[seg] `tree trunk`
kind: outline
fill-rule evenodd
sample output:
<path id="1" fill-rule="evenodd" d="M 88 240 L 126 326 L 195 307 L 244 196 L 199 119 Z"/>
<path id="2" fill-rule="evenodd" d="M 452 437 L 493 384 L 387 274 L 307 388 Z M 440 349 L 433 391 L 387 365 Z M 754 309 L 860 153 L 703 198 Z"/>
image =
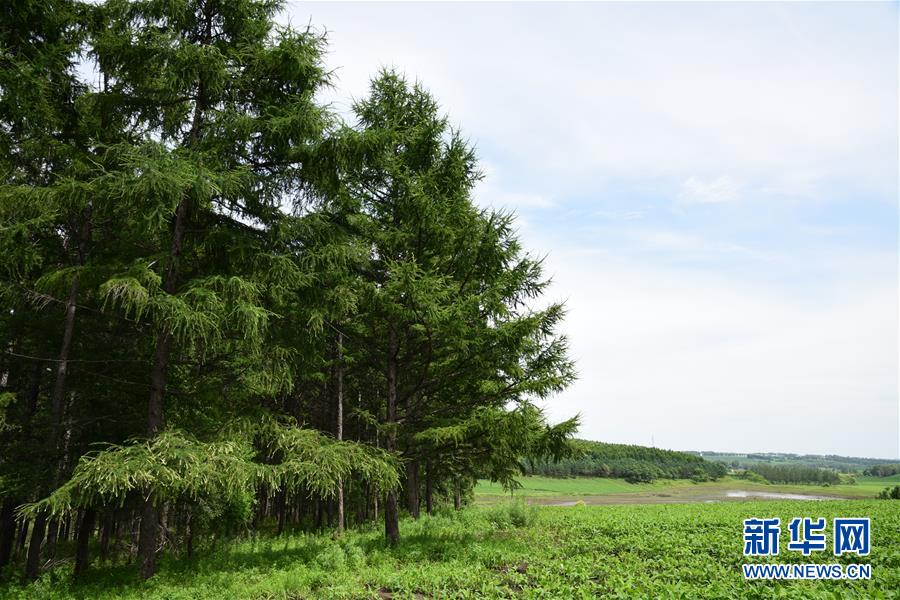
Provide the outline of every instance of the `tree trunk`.
<path id="1" fill-rule="evenodd" d="M 163 326 L 158 332 L 151 378 L 151 393 L 148 401 L 147 428 L 149 437 L 155 436 L 163 427 L 163 404 L 167 379 L 167 373 L 172 341 L 171 333 Z M 159 527 L 159 512 L 154 500 L 152 490 L 145 490 L 145 498 L 142 513 L 141 533 L 139 544 L 139 554 L 141 562 L 141 575 L 145 580 L 155 574 Z M 173 294 L 177 291 L 178 271 L 178 262 L 182 251 L 186 202 L 182 199 L 176 210 L 169 264 L 167 269 L 164 288 L 168 294 Z"/>
<path id="2" fill-rule="evenodd" d="M 457 479 L 454 483 L 454 508 L 459 511 L 462 507 L 461 491 L 461 487 L 460 483 Z"/>
<path id="3" fill-rule="evenodd" d="M 315 528 L 317 531 L 323 529 L 324 511 L 321 498 L 317 497 L 315 503 Z"/>
<path id="4" fill-rule="evenodd" d="M 111 537 L 113 525 L 113 516 L 111 513 L 107 513 L 103 516 L 102 523 L 99 552 L 101 561 L 104 562 L 108 559 L 110 539 Z"/>
<path id="5" fill-rule="evenodd" d="M 76 549 L 74 571 L 74 577 L 79 578 L 85 571 L 89 565 L 89 547 L 90 539 L 94 529 L 96 514 L 95 509 L 87 509 L 83 512 L 81 521 L 79 525 L 76 540 Z"/>
<path id="6" fill-rule="evenodd" d="M 47 513 L 42 511 L 35 517 L 29 542 L 26 561 L 25 573 L 26 579 L 33 580 L 38 577 L 40 566 L 40 554 L 41 546 L 44 540 L 46 529 Z"/>
<path id="7" fill-rule="evenodd" d="M 268 490 L 263 484 L 257 489 L 257 499 L 256 508 L 254 514 L 253 527 L 255 529 L 259 527 L 266 515 L 267 508 Z"/>
<path id="8" fill-rule="evenodd" d="M 57 364 L 56 377 L 51 397 L 51 402 L 53 437 L 52 443 L 56 446 L 54 451 L 58 452 L 62 436 L 61 434 L 64 398 L 69 354 L 74 331 L 77 299 L 79 290 L 79 281 L 77 275 L 72 280 L 66 306 L 63 336 Z"/>
<path id="9" fill-rule="evenodd" d="M 70 517 L 67 517 L 62 520 L 60 524 L 59 535 L 62 541 L 66 541 L 68 539 L 68 535 L 70 527 L 70 523 L 71 521 Z"/>
<path id="10" fill-rule="evenodd" d="M 336 376 L 336 439 L 340 442 L 343 438 L 343 345 L 342 334 L 339 332 L 337 336 L 337 353 Z M 337 500 L 337 529 L 338 533 L 342 533 L 345 526 L 345 513 L 344 498 L 343 479 L 339 479 L 338 483 Z"/>
<path id="11" fill-rule="evenodd" d="M 286 490 L 283 486 L 277 493 L 277 504 L 278 522 L 276 535 L 281 535 L 284 531 L 286 516 Z"/>
<path id="12" fill-rule="evenodd" d="M 23 519 L 20 527 L 16 547 L 18 552 L 24 549 L 26 545 L 28 531 L 29 529 L 29 519 Z"/>
<path id="13" fill-rule="evenodd" d="M 58 487 L 65 467 L 63 424 L 65 392 L 69 358 L 76 319 L 77 302 L 80 288 L 79 275 L 76 273 L 72 280 L 65 308 L 63 335 L 57 362 L 55 383 L 51 394 L 52 435 L 50 439 L 51 453 L 55 461 L 51 488 L 51 492 Z M 79 257 L 78 264 L 83 266 L 86 261 L 91 232 L 91 223 L 92 207 L 90 202 L 83 211 L 81 227 L 77 244 Z M 46 550 L 48 556 L 54 557 L 60 524 L 58 520 L 53 520 L 50 524 L 47 537 Z"/>
<path id="14" fill-rule="evenodd" d="M 418 519 L 419 515 L 420 500 L 419 495 L 419 465 L 417 460 L 411 460 L 406 463 L 406 471 L 407 479 L 406 483 L 407 493 L 407 507 L 410 514 L 413 518 Z"/>
<path id="15" fill-rule="evenodd" d="M 51 559 L 55 556 L 57 539 L 60 532 L 61 524 L 60 519 L 51 519 L 47 527 L 46 542 L 44 549 L 45 556 L 49 559 Z M 55 481 L 54 488 L 58 485 Z"/>
<path id="16" fill-rule="evenodd" d="M 397 356 L 398 350 L 397 333 L 392 325 L 389 330 L 387 365 L 387 421 L 389 428 L 386 444 L 386 450 L 392 454 L 396 452 L 396 441 L 397 433 L 395 428 L 396 418 L 397 388 Z M 389 544 L 395 546 L 399 541 L 399 515 L 396 490 L 391 490 L 386 494 L 384 511 L 385 521 L 385 533 Z"/>
<path id="17" fill-rule="evenodd" d="M 425 493 L 426 513 L 430 515 L 433 513 L 433 481 L 432 464 L 429 460 L 426 464 L 425 485 Z"/>
<path id="18" fill-rule="evenodd" d="M 16 502 L 11 499 L 5 499 L 0 508 L 0 573 L 9 562 L 12 554 L 16 531 L 15 508 Z"/>
<path id="19" fill-rule="evenodd" d="M 159 512 L 151 495 L 143 503 L 140 526 L 140 531 L 138 545 L 138 555 L 140 563 L 140 573 L 142 578 L 147 579 L 153 576 L 156 570 L 156 556 L 158 541 L 159 519 Z"/>
<path id="20" fill-rule="evenodd" d="M 186 540 L 186 554 L 188 558 L 192 558 L 194 551 L 194 535 L 193 512 L 189 511 L 188 513 L 186 527 L 187 527 Z"/>

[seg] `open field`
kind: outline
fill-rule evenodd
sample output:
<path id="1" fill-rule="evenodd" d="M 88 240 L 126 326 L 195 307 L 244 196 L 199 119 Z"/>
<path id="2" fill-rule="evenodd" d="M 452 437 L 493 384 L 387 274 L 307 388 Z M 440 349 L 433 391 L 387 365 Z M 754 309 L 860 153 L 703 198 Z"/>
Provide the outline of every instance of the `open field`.
<path id="1" fill-rule="evenodd" d="M 900 513 L 895 502 L 875 501 L 780 501 L 707 504 L 556 507 L 482 506 L 401 523 L 403 538 L 396 550 L 386 547 L 379 527 L 350 531 L 337 542 L 329 535 L 296 535 L 221 542 L 216 549 L 203 548 L 193 561 L 166 556 L 156 577 L 140 584 L 132 567 L 106 566 L 92 570 L 81 586 L 69 584 L 69 568 L 63 567 L 28 587 L 0 586 L 0 598 L 31 599 L 236 599 L 491 598 L 762 598 L 896 598 L 900 589 Z M 793 517 L 870 516 L 873 530 L 871 555 L 862 559 L 834 558 L 828 553 L 814 553 L 808 559 L 783 547 L 777 562 L 865 562 L 872 565 L 871 581 L 840 581 L 746 582 L 742 575 L 742 519 L 760 516 L 780 516 L 783 522 Z"/>
<path id="2" fill-rule="evenodd" d="M 874 498 L 884 487 L 900 484 L 900 476 L 882 478 L 860 477 L 855 485 L 836 485 L 828 486 L 804 485 L 760 484 L 730 477 L 711 482 L 696 483 L 689 480 L 658 480 L 652 483 L 642 483 L 632 484 L 620 479 L 598 478 L 571 478 L 563 479 L 533 476 L 519 478 L 522 486 L 514 495 L 527 498 L 531 503 L 550 504 L 581 500 L 589 504 L 696 502 L 741 499 L 741 496 L 729 497 L 728 493 L 767 494 L 782 494 L 849 499 Z M 481 480 L 475 488 L 476 503 L 493 503 L 509 497 L 500 485 Z"/>

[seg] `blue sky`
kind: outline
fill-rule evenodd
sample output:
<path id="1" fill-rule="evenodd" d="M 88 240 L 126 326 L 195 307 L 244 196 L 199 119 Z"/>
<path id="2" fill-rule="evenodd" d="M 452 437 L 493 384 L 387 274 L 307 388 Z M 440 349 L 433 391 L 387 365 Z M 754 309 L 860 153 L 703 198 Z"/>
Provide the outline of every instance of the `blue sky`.
<path id="1" fill-rule="evenodd" d="M 568 301 L 566 330 L 580 374 L 578 383 L 545 406 L 554 420 L 581 413 L 583 437 L 680 449 L 828 453 L 889 457 L 900 456 L 898 388 L 898 13 L 894 3 L 445 3 L 290 3 L 283 20 L 329 31 L 329 66 L 336 69 L 336 86 L 325 98 L 344 113 L 352 98 L 365 95 L 369 77 L 382 67 L 396 67 L 428 87 L 477 148 L 486 176 L 476 193 L 479 204 L 515 210 L 524 246 L 543 256 L 554 283 L 549 296 Z"/>

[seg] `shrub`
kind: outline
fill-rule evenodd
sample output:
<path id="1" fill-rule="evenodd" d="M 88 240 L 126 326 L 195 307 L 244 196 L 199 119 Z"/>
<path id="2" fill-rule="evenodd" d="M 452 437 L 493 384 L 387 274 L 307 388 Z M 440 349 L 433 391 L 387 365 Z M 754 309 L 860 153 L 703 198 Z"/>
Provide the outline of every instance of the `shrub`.
<path id="1" fill-rule="evenodd" d="M 754 483 L 769 484 L 770 482 L 764 477 L 758 473 L 754 471 L 747 470 L 742 473 L 739 477 L 743 479 Z"/>
<path id="2" fill-rule="evenodd" d="M 315 564 L 325 571 L 330 572 L 337 572 L 342 570 L 346 567 L 347 558 L 342 548 L 336 545 L 329 545 L 316 556 L 314 560 Z"/>
<path id="3" fill-rule="evenodd" d="M 878 498 L 883 499 L 900 499 L 900 484 L 892 487 L 887 487 L 879 494 Z"/>
<path id="4" fill-rule="evenodd" d="M 488 519 L 497 529 L 520 528 L 528 527 L 533 524 L 537 518 L 538 508 L 527 504 L 524 499 L 519 498 L 493 508 L 488 514 Z"/>

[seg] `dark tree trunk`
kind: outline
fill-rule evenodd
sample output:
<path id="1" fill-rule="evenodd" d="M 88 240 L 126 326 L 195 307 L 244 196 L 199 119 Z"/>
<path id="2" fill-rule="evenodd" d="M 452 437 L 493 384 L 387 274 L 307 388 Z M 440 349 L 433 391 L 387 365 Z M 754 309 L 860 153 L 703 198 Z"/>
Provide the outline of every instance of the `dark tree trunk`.
<path id="1" fill-rule="evenodd" d="M 163 428 L 163 405 L 172 340 L 171 333 L 163 327 L 158 333 L 151 376 L 151 391 L 148 402 L 147 423 L 148 436 L 153 437 Z M 145 498 L 142 514 L 141 532 L 139 546 L 139 555 L 141 562 L 141 575 L 145 580 L 155 574 L 160 515 L 151 490 L 145 490 Z M 169 264 L 167 269 L 164 288 L 167 293 L 173 294 L 177 291 L 178 271 L 178 262 L 182 251 L 185 215 L 187 210 L 186 201 L 182 199 L 176 210 Z"/>
<path id="2" fill-rule="evenodd" d="M 76 540 L 76 548 L 74 570 L 74 577 L 79 578 L 89 566 L 89 547 L 90 539 L 94 529 L 96 514 L 95 510 L 91 509 L 86 509 L 83 513 L 78 529 Z"/>
<path id="3" fill-rule="evenodd" d="M 366 521 L 368 516 L 369 497 L 370 495 L 367 488 L 365 492 L 362 496 L 361 500 L 357 500 L 355 503 L 356 507 L 355 518 L 356 523 L 362 523 Z"/>
<path id="4" fill-rule="evenodd" d="M 60 526 L 60 536 L 63 542 L 64 541 L 68 540 L 69 536 L 71 517 L 66 517 L 61 521 Z"/>
<path id="5" fill-rule="evenodd" d="M 138 544 L 138 555 L 140 563 L 140 573 L 142 578 L 147 579 L 155 574 L 156 568 L 156 556 L 158 540 L 159 520 L 159 512 L 151 495 L 143 504 L 140 525 L 140 532 Z"/>
<path id="6" fill-rule="evenodd" d="M 462 507 L 461 490 L 461 486 L 458 480 L 454 482 L 454 508 L 459 511 Z"/>
<path id="7" fill-rule="evenodd" d="M 12 554 L 17 527 L 16 529 L 15 510 L 16 502 L 11 499 L 5 499 L 0 507 L 0 573 L 9 562 Z"/>
<path id="8" fill-rule="evenodd" d="M 192 558 L 194 553 L 194 532 L 193 515 L 192 511 L 188 513 L 186 527 L 187 527 L 186 540 L 186 553 L 188 558 Z"/>
<path id="9" fill-rule="evenodd" d="M 343 345 L 342 334 L 338 332 L 337 339 L 336 389 L 336 437 L 339 442 L 343 439 Z M 343 481 L 341 478 L 338 482 L 337 501 L 337 529 L 338 533 L 342 533 L 345 526 L 345 514 Z"/>
<path id="10" fill-rule="evenodd" d="M 41 512 L 35 517 L 30 536 L 26 560 L 25 575 L 27 579 L 32 580 L 37 579 L 40 568 L 40 550 L 45 537 L 47 516 L 46 512 Z"/>
<path id="11" fill-rule="evenodd" d="M 56 372 L 56 377 L 51 396 L 51 401 L 53 436 L 52 442 L 57 453 L 61 444 L 62 432 L 62 421 L 69 353 L 74 331 L 77 301 L 79 290 L 79 283 L 77 275 L 71 283 L 69 294 L 66 304 L 63 337 L 60 349 Z"/>
<path id="12" fill-rule="evenodd" d="M 323 527 L 324 517 L 324 513 L 323 504 L 321 498 L 317 498 L 315 508 L 315 528 L 320 531 Z"/>
<path id="13" fill-rule="evenodd" d="M 101 561 L 105 562 L 108 558 L 109 552 L 110 539 L 112 534 L 113 524 L 113 515 L 110 513 L 106 513 L 103 517 L 102 522 L 99 553 Z"/>
<path id="14" fill-rule="evenodd" d="M 51 519 L 47 527 L 46 544 L 44 550 L 45 556 L 52 559 L 55 555 L 56 549 L 56 544 L 60 530 L 61 524 L 59 519 Z"/>
<path id="15" fill-rule="evenodd" d="M 268 491 L 266 487 L 261 485 L 257 491 L 257 502 L 253 524 L 254 528 L 258 528 L 260 524 L 266 516 L 267 508 Z"/>
<path id="16" fill-rule="evenodd" d="M 419 463 L 415 460 L 411 460 L 406 463 L 406 475 L 407 507 L 410 514 L 413 518 L 418 519 L 420 510 L 419 483 Z"/>
<path id="17" fill-rule="evenodd" d="M 425 484 L 425 501 L 427 514 L 431 515 L 433 512 L 433 481 L 432 464 L 430 461 L 426 463 Z"/>
<path id="18" fill-rule="evenodd" d="M 281 535 L 283 532 L 285 527 L 287 508 L 286 495 L 286 490 L 283 486 L 277 493 L 277 512 L 278 516 L 277 535 Z"/>
<path id="19" fill-rule="evenodd" d="M 51 396 L 52 435 L 50 439 L 51 451 L 55 459 L 51 490 L 56 489 L 65 469 L 65 436 L 63 430 L 64 404 L 69 357 L 75 328 L 77 304 L 80 286 L 79 278 L 77 274 L 72 279 L 65 308 L 63 335 L 56 368 L 56 376 Z M 83 211 L 81 227 L 77 244 L 79 257 L 78 264 L 85 265 L 91 233 L 91 222 L 92 208 L 89 203 Z M 60 523 L 55 518 L 49 525 L 46 547 L 46 554 L 51 557 L 55 555 Z"/>
<path id="20" fill-rule="evenodd" d="M 24 549 L 26 545 L 27 537 L 29 526 L 29 519 L 23 519 L 20 527 L 16 547 L 18 552 Z"/>
<path id="21" fill-rule="evenodd" d="M 390 427 L 387 438 L 386 449 L 389 453 L 396 453 L 396 432 L 394 425 L 396 421 L 397 389 L 397 357 L 398 349 L 397 334 L 392 325 L 389 330 L 387 365 L 387 422 Z M 384 511 L 385 521 L 385 533 L 389 544 L 393 546 L 399 542 L 399 514 L 396 490 L 391 490 L 386 494 Z"/>
<path id="22" fill-rule="evenodd" d="M 384 507 L 385 525 L 385 531 L 386 537 L 390 545 L 394 546 L 399 543 L 399 526 L 398 501 L 396 491 L 391 491 L 386 494 Z"/>

